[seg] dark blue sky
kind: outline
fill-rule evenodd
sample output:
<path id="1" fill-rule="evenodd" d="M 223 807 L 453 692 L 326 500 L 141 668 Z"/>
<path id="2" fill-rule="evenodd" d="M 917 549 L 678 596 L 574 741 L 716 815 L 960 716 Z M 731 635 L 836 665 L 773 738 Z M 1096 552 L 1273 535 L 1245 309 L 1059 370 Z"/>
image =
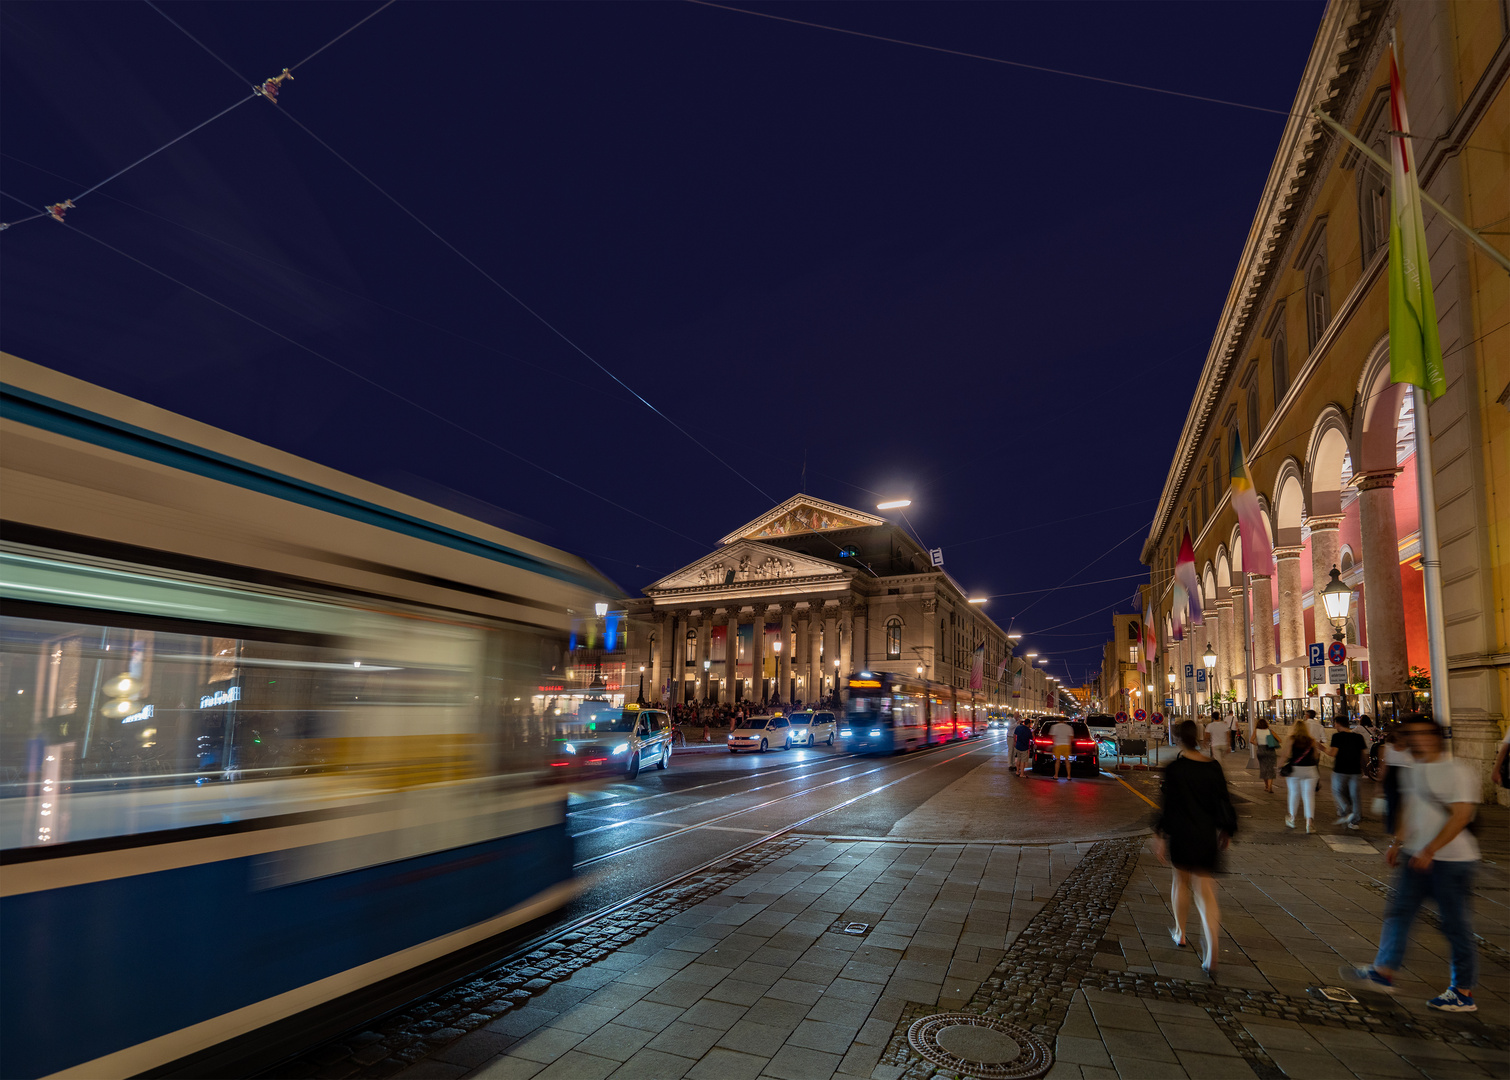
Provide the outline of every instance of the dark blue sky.
<path id="1" fill-rule="evenodd" d="M 912 496 L 911 523 L 968 590 L 999 595 L 1138 573 L 1137 554 L 1281 129 L 1283 117 L 1037 73 L 686 4 L 445 4 L 404 0 L 297 70 L 277 106 L 254 100 L 80 201 L 65 227 L 41 219 L 0 237 L 0 348 L 349 472 L 457 505 L 587 556 L 632 592 L 705 552 L 721 535 L 798 490 L 805 454 L 810 493 L 866 509 L 880 492 Z M 258 81 L 318 49 L 376 4 L 164 3 L 163 10 L 248 79 L 239 79 L 144 3 L 11 3 L 0 6 L 0 182 L 4 221 L 77 193 L 232 103 Z M 1288 109 L 1323 7 L 1317 4 L 790 4 L 760 9 L 898 38 L 1280 109 Z M 1030 641 L 1077 681 L 1098 667 L 1111 604 L 1133 592 L 1132 578 L 1034 596 L 1000 596 L 987 611 L 1005 626 L 1016 613 Z M 297 118 L 727 464 L 647 409 L 277 112 Z M 80 235 L 105 241 L 380 385 L 380 390 Z M 501 446 L 643 516 L 639 518 L 519 461 Z"/>

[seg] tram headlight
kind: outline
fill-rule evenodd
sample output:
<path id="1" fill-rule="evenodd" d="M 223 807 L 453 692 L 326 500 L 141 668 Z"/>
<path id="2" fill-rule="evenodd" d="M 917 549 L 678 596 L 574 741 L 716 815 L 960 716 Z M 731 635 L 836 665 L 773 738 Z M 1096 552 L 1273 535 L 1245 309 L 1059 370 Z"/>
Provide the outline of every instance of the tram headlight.
<path id="1" fill-rule="evenodd" d="M 872 736 L 877 737 L 881 734 L 879 729 L 872 729 L 869 734 Z"/>
<path id="2" fill-rule="evenodd" d="M 619 755 L 628 751 L 630 744 L 626 742 L 615 746 L 612 750 L 612 755 Z"/>
<path id="3" fill-rule="evenodd" d="M 845 729 L 841 729 L 840 733 L 841 737 L 851 737 L 853 733 L 852 729 L 846 728 Z"/>
<path id="4" fill-rule="evenodd" d="M 573 744 L 568 742 L 563 745 L 564 752 L 568 754 L 575 755 L 576 753 L 576 749 Z"/>

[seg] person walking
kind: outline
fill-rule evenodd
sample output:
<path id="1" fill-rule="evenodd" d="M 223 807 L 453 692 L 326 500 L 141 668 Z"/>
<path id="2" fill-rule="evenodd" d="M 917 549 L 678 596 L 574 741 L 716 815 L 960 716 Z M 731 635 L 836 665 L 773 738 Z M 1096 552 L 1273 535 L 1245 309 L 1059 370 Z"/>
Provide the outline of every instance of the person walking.
<path id="1" fill-rule="evenodd" d="M 1443 729 L 1427 716 L 1411 713 L 1401 724 L 1414 761 L 1405 784 L 1403 810 L 1394 839 L 1385 855 L 1387 864 L 1396 871 L 1394 890 L 1386 908 L 1378 953 L 1372 966 L 1344 969 L 1346 981 L 1361 989 L 1393 994 L 1395 976 L 1404 958 L 1409 935 L 1419 909 L 1428 896 L 1435 900 L 1440 916 L 1440 928 L 1450 947 L 1450 987 L 1426 1004 L 1443 1012 L 1474 1012 L 1478 954 L 1469 912 L 1469 900 L 1480 850 L 1470 826 L 1480 800 L 1480 781 L 1469 763 L 1447 758 Z"/>
<path id="2" fill-rule="evenodd" d="M 1032 767 L 1033 747 L 1033 735 L 1031 725 L 1020 718 L 1014 726 L 1012 733 L 1012 762 L 1014 770 L 1019 777 L 1024 777 L 1027 770 Z"/>
<path id="3" fill-rule="evenodd" d="M 1071 766 L 1071 755 L 1074 731 L 1071 725 L 1061 720 L 1052 725 L 1049 732 L 1053 744 L 1054 778 L 1058 779 L 1060 763 L 1063 762 L 1066 780 L 1072 779 Z"/>
<path id="4" fill-rule="evenodd" d="M 1383 784 L 1385 805 L 1385 826 L 1390 835 L 1395 835 L 1399 823 L 1405 780 L 1414 761 L 1406 745 L 1403 733 L 1397 727 L 1386 731 L 1382 757 L 1384 768 Z"/>
<path id="5" fill-rule="evenodd" d="M 1200 965 L 1209 978 L 1216 978 L 1220 924 L 1214 876 L 1221 871 L 1222 855 L 1237 830 L 1238 821 L 1221 764 L 1199 752 L 1200 727 L 1189 718 L 1172 726 L 1181 746 L 1180 754 L 1164 769 L 1161 804 L 1154 826 L 1156 853 L 1163 864 L 1173 866 L 1171 905 L 1176 923 L 1169 933 L 1177 946 L 1185 948 L 1188 907 L 1192 894 L 1202 926 L 1205 951 Z"/>
<path id="6" fill-rule="evenodd" d="M 1282 744 L 1269 726 L 1267 717 L 1260 715 L 1257 720 L 1253 736 L 1256 747 L 1256 754 L 1259 765 L 1260 778 L 1264 783 L 1265 792 L 1273 794 L 1274 790 L 1274 783 L 1278 773 L 1277 752 Z"/>
<path id="7" fill-rule="evenodd" d="M 1285 822 L 1287 828 L 1294 828 L 1297 807 L 1303 807 L 1306 833 L 1313 832 L 1315 790 L 1319 783 L 1319 755 L 1317 745 L 1304 719 L 1296 723 L 1289 741 L 1289 749 L 1284 766 L 1280 770 L 1287 780 L 1288 804 Z"/>
<path id="8" fill-rule="evenodd" d="M 1332 791 L 1339 815 L 1334 824 L 1344 824 L 1351 830 L 1359 829 L 1362 816 L 1359 789 L 1364 757 L 1367 751 L 1367 743 L 1364 736 L 1352 730 L 1350 720 L 1343 714 L 1335 719 L 1336 729 L 1324 751 L 1333 759 Z"/>
<path id="9" fill-rule="evenodd" d="M 1214 759 L 1220 762 L 1231 749 L 1231 726 L 1219 712 L 1212 712 L 1210 721 L 1207 725 L 1205 732 L 1210 751 Z"/>

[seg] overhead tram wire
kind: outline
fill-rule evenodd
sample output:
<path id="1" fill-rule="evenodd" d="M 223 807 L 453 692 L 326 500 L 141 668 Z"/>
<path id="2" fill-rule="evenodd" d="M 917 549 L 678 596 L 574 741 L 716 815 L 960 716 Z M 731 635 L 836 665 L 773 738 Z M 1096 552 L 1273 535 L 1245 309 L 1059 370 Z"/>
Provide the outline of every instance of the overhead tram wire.
<path id="1" fill-rule="evenodd" d="M 48 208 L 12 222 L 0 222 L 0 232 L 16 225 L 49 216 L 62 223 L 67 210 L 82 199 L 248 102 L 264 95 L 260 87 L 255 84 L 247 95 L 203 121 L 129 164 L 75 196 L 50 205 Z M 285 71 L 295 70 L 324 51 L 396 0 L 387 0 L 384 4 Z M 149 0 L 145 0 L 155 11 L 216 59 L 245 84 L 249 81 Z"/>
<path id="2" fill-rule="evenodd" d="M 691 4 L 870 40 L 1065 77 L 1232 107 L 1291 118 L 1309 118 L 1309 114 L 1245 103 L 1049 67 L 880 35 L 764 12 L 748 10 L 707 0 L 684 0 Z"/>
<path id="3" fill-rule="evenodd" d="M 281 105 L 279 112 L 293 123 L 417 224 L 558 338 L 591 363 L 658 416 L 769 501 L 771 496 L 693 435 L 684 427 L 654 405 L 496 278 L 452 243 Z M 144 0 L 159 14 L 239 78 L 244 78 L 238 71 L 201 41 L 164 13 L 150 0 Z M 392 4 L 395 0 L 388 1 L 342 34 L 301 61 L 301 65 Z"/>
<path id="4" fill-rule="evenodd" d="M 623 512 L 674 534 L 700 547 L 706 547 L 705 543 L 594 491 L 508 448 L 431 408 L 326 355 L 247 314 L 201 291 L 160 269 L 75 226 L 68 226 L 71 231 L 160 276 L 180 287 L 223 309 L 415 409 L 428 415 L 583 493 L 591 496 Z"/>

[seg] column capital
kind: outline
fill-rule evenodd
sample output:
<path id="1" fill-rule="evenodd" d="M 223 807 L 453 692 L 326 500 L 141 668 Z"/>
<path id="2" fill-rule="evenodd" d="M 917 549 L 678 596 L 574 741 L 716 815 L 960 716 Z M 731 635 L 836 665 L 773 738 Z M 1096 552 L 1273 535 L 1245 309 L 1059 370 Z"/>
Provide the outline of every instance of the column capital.
<path id="1" fill-rule="evenodd" d="M 1232 599 L 1232 603 L 1238 601 L 1243 595 L 1245 591 L 1245 587 L 1242 583 L 1229 586 L 1229 595 Z"/>
<path id="2" fill-rule="evenodd" d="M 1308 517 L 1305 523 L 1312 533 L 1320 531 L 1338 530 L 1346 515 L 1340 514 L 1315 514 Z"/>
<path id="3" fill-rule="evenodd" d="M 931 615 L 936 614 L 938 606 L 937 598 L 930 597 L 922 600 L 922 610 L 925 615 Z"/>
<path id="4" fill-rule="evenodd" d="M 810 621 L 813 611 L 812 607 L 801 607 L 796 610 L 796 617 L 799 622 L 806 622 Z"/>
<path id="5" fill-rule="evenodd" d="M 716 613 L 717 609 L 713 607 L 704 607 L 699 610 L 699 615 L 704 622 L 711 624 Z"/>
<path id="6" fill-rule="evenodd" d="M 1214 601 L 1214 607 L 1218 609 L 1232 609 L 1234 601 L 1231 598 L 1231 591 L 1229 586 L 1229 594 L 1227 599 L 1218 599 Z"/>
<path id="7" fill-rule="evenodd" d="M 782 616 L 785 620 L 791 618 L 796 609 L 796 601 L 782 601 L 779 605 L 779 609 Z"/>
<path id="8" fill-rule="evenodd" d="M 1402 470 L 1398 468 L 1379 470 L 1358 474 L 1353 477 L 1352 484 L 1361 491 L 1365 491 L 1380 488 L 1392 488 L 1396 478 Z"/>
<path id="9" fill-rule="evenodd" d="M 1287 546 L 1276 546 L 1273 550 L 1273 555 L 1276 560 L 1286 560 L 1291 559 L 1298 560 L 1304 552 L 1304 545 L 1291 545 Z"/>

